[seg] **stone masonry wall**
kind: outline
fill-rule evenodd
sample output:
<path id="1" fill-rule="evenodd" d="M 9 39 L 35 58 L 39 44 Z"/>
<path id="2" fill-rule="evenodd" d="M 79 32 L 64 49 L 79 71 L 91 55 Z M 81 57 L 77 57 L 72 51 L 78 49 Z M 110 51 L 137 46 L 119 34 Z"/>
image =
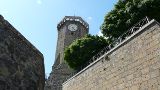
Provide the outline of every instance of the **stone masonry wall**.
<path id="1" fill-rule="evenodd" d="M 44 90 L 44 86 L 45 80 L 44 75 L 44 64 L 43 55 L 27 40 L 10 24 L 1 16 L 0 17 L 0 90 Z"/>
<path id="2" fill-rule="evenodd" d="M 63 84 L 63 90 L 160 90 L 160 24 L 154 20 L 152 20 L 138 31 L 116 47 L 104 55 L 77 74 L 64 83 Z"/>
<path id="3" fill-rule="evenodd" d="M 64 17 L 72 20 L 70 22 L 70 20 L 68 21 L 63 19 L 62 22 L 65 22 L 62 24 L 63 23 L 57 25 L 58 33 L 57 47 L 56 50 L 55 62 L 52 67 L 52 70 L 49 77 L 48 76 L 48 80 L 46 82 L 45 86 L 45 90 L 62 90 L 62 83 L 68 78 L 70 78 L 70 74 L 73 72 L 74 72 L 67 64 L 64 60 L 64 51 L 66 47 L 67 47 L 76 39 L 84 37 L 88 32 L 88 28 L 87 29 L 86 26 L 89 27 L 87 23 L 84 21 L 86 23 L 86 25 L 81 22 L 75 20 L 79 19 L 78 20 L 82 19 L 81 17 L 71 16 L 66 16 Z M 74 30 L 74 32 L 69 30 L 68 27 L 71 24 L 76 24 L 78 28 L 75 32 Z"/>

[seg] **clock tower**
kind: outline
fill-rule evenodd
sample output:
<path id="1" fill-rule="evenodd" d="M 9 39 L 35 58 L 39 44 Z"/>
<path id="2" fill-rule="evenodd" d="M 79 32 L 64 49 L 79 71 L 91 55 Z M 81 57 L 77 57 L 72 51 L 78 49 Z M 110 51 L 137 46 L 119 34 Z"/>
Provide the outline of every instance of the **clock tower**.
<path id="1" fill-rule="evenodd" d="M 46 82 L 45 90 L 62 90 L 62 83 L 71 76 L 69 76 L 73 71 L 73 70 L 69 68 L 69 67 L 65 61 L 64 60 L 64 52 L 65 48 L 69 46 L 75 39 L 78 39 L 84 37 L 87 33 L 88 35 L 89 27 L 88 23 L 84 21 L 81 17 L 77 16 L 65 16 L 62 20 L 57 26 L 58 33 L 58 37 L 56 50 L 55 61 L 52 67 L 52 72 L 51 72 L 49 77 L 47 81 Z"/>

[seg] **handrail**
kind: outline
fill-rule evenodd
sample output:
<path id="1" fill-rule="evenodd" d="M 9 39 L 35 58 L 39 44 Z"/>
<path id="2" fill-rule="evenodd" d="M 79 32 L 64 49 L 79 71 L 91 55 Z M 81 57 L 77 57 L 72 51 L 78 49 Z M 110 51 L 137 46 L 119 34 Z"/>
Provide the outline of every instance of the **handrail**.
<path id="1" fill-rule="evenodd" d="M 140 28 L 146 24 L 151 20 L 146 16 L 146 17 L 141 20 L 137 23 L 131 28 L 128 30 L 126 31 L 128 32 L 123 33 L 120 37 L 114 40 L 113 43 L 108 46 L 107 46 L 100 51 L 99 53 L 92 57 L 89 61 L 94 61 L 104 54 L 105 53 L 112 49 L 112 48 L 116 46 L 130 36 L 135 32 L 140 29 Z"/>

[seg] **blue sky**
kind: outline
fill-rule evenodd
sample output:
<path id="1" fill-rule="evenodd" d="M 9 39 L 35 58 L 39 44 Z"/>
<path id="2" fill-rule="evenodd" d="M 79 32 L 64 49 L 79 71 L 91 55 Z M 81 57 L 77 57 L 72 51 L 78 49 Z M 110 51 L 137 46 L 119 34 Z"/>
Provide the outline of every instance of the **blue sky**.
<path id="1" fill-rule="evenodd" d="M 7 20 L 33 44 L 38 49 L 39 49 L 44 56 L 45 66 L 45 71 L 48 76 L 51 71 L 52 67 L 52 66 L 54 62 L 55 56 L 57 37 L 57 29 L 56 27 L 59 21 L 65 16 L 74 16 L 72 15 L 80 16 L 86 21 L 90 24 L 90 29 L 89 33 L 94 35 L 99 33 L 100 29 L 99 29 L 104 19 L 104 17 L 107 13 L 108 11 L 112 10 L 114 5 L 118 0 L 67 0 L 0 0 L 0 14 Z"/>

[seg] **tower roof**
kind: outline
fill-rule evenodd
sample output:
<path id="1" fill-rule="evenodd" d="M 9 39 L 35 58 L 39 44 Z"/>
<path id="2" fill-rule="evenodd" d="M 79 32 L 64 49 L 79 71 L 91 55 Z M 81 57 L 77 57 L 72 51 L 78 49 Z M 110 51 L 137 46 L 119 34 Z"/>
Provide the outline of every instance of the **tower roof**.
<path id="1" fill-rule="evenodd" d="M 60 27 L 67 21 L 74 21 L 79 22 L 84 25 L 88 30 L 89 28 L 89 24 L 85 21 L 79 16 L 66 16 L 58 23 L 57 27 L 58 31 Z"/>

